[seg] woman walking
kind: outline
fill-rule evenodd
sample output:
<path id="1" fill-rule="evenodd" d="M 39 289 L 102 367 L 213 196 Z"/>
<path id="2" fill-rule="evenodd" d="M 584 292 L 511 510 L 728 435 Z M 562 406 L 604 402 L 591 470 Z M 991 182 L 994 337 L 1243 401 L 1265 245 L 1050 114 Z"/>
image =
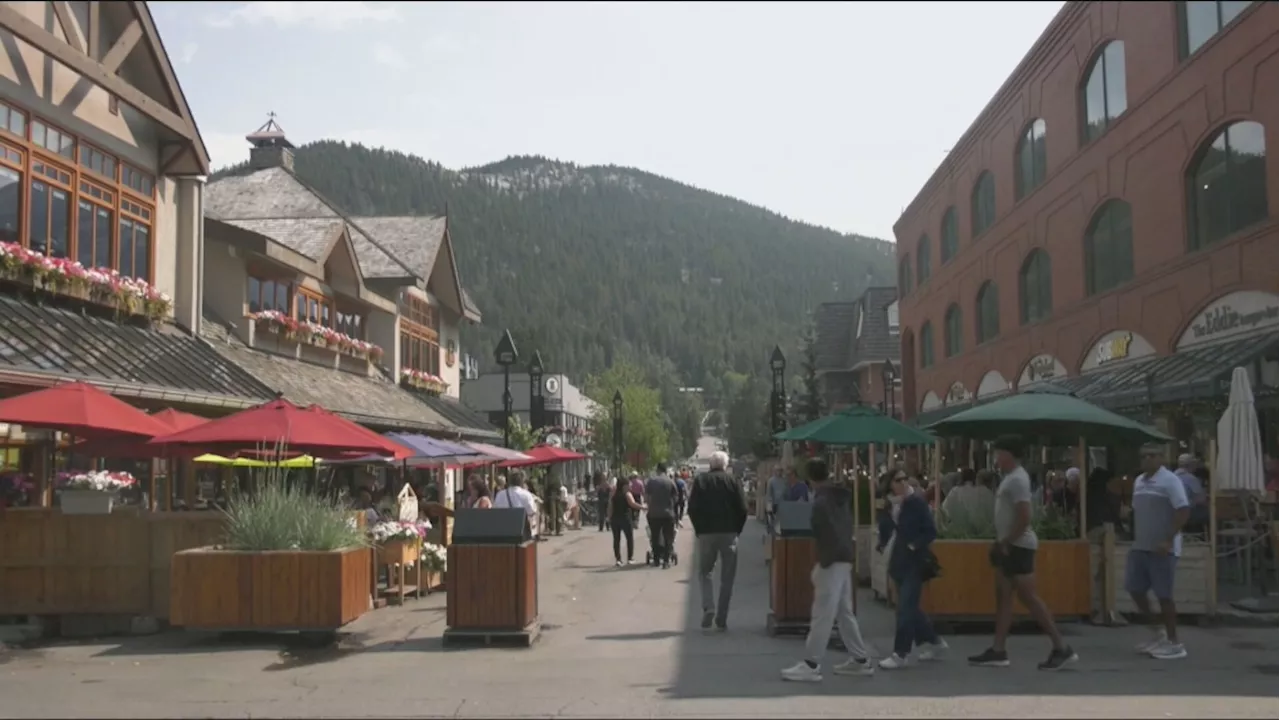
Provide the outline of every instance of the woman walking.
<path id="1" fill-rule="evenodd" d="M 620 546 L 622 537 L 625 534 L 627 553 L 627 565 L 632 564 L 634 553 L 634 529 L 632 523 L 632 516 L 646 509 L 644 505 L 638 501 L 629 483 L 620 479 L 615 486 L 609 505 L 610 522 L 613 538 L 613 549 L 615 557 L 615 565 L 619 568 L 623 565 Z"/>
<path id="2" fill-rule="evenodd" d="M 888 481 L 887 493 L 896 510 L 894 535 L 889 563 L 889 575 L 897 587 L 896 629 L 893 654 L 879 662 L 879 666 L 887 671 L 905 667 L 913 646 L 917 648 L 917 660 L 931 660 L 947 648 L 947 643 L 937 636 L 929 619 L 920 607 L 924 583 L 930 579 L 929 568 L 932 556 L 929 549 L 937 534 L 931 510 L 923 497 L 913 490 L 905 473 L 898 471 L 881 478 Z"/>
<path id="3" fill-rule="evenodd" d="M 492 507 L 492 501 L 487 483 L 483 478 L 473 475 L 468 481 L 468 494 L 464 501 L 464 508 L 487 509 Z"/>

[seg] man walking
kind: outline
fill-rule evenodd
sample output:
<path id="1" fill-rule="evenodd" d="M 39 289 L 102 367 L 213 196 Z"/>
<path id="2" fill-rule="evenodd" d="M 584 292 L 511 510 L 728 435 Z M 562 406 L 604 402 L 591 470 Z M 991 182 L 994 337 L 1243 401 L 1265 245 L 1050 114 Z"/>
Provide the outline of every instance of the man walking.
<path id="1" fill-rule="evenodd" d="M 648 507 L 647 514 L 652 556 L 655 563 L 660 563 L 664 569 L 669 567 L 671 551 L 674 545 L 675 529 L 675 512 L 676 498 L 678 491 L 675 483 L 669 476 L 665 463 L 659 463 L 656 468 L 656 474 L 647 481 L 645 488 L 645 496 Z"/>
<path id="2" fill-rule="evenodd" d="M 1143 445 L 1141 452 L 1142 474 L 1135 480 L 1131 507 L 1134 539 L 1126 564 L 1125 584 L 1141 616 L 1152 625 L 1153 639 L 1137 648 L 1138 652 L 1160 659 L 1171 660 L 1185 658 L 1187 653 L 1177 634 L 1177 612 L 1173 597 L 1174 575 L 1182 544 L 1181 531 L 1189 518 L 1191 507 L 1183 482 L 1163 465 L 1165 449 L 1160 444 Z M 1163 627 L 1156 625 L 1150 609 L 1149 594 L 1154 594 L 1160 606 Z"/>
<path id="3" fill-rule="evenodd" d="M 815 489 L 812 505 L 811 523 L 817 562 L 811 573 L 814 593 L 809 631 L 806 644 L 806 659 L 782 671 L 782 679 L 797 682 L 817 682 L 822 680 L 821 662 L 829 640 L 833 624 L 838 628 L 841 639 L 851 657 L 843 663 L 833 666 L 832 671 L 838 675 L 869 675 L 874 674 L 853 608 L 853 568 L 855 555 L 853 538 L 852 493 L 849 488 L 829 481 L 827 463 L 815 458 L 808 461 L 805 472 Z"/>
<path id="4" fill-rule="evenodd" d="M 604 532 L 609 526 L 609 500 L 611 493 L 610 485 L 606 474 L 602 471 L 597 471 L 595 475 L 596 487 L 595 486 L 598 528 L 598 532 Z"/>
<path id="5" fill-rule="evenodd" d="M 688 516 L 695 531 L 701 603 L 703 611 L 701 627 L 707 630 L 725 631 L 727 627 L 727 618 L 737 566 L 737 543 L 747 519 L 746 501 L 741 485 L 727 473 L 728 455 L 722 451 L 715 451 L 710 458 L 710 470 L 696 478 L 691 485 L 688 503 Z M 718 599 L 713 605 L 713 588 L 711 575 L 718 561 L 720 566 L 720 583 Z"/>
<path id="6" fill-rule="evenodd" d="M 788 491 L 788 482 L 783 473 L 781 464 L 775 466 L 766 486 L 766 511 L 767 525 L 769 534 L 773 534 L 776 508 L 785 501 Z"/>
<path id="7" fill-rule="evenodd" d="M 677 490 L 675 508 L 675 523 L 677 528 L 682 527 L 684 514 L 687 501 L 688 485 L 686 478 L 687 472 L 682 469 L 679 474 L 675 479 L 676 489 Z"/>
<path id="8" fill-rule="evenodd" d="M 1014 595 L 1028 609 L 1041 628 L 1052 640 L 1053 648 L 1048 658 L 1037 666 L 1043 670 L 1057 670 L 1078 660 L 1078 656 L 1064 641 L 1049 610 L 1036 592 L 1034 566 L 1038 540 L 1032 526 L 1032 490 L 1029 476 L 1021 464 L 1024 448 L 1022 440 L 1015 436 L 1003 436 L 994 442 L 996 464 L 1003 474 L 996 493 L 994 516 L 996 540 L 990 551 L 990 561 L 996 572 L 996 622 L 992 647 L 968 659 L 972 665 L 1005 667 L 1009 665 L 1006 642 L 1013 621 Z"/>
<path id="9" fill-rule="evenodd" d="M 563 532 L 563 516 L 564 508 L 562 503 L 561 492 L 562 485 L 557 468 L 549 468 L 544 479 L 544 500 L 547 515 L 548 529 L 547 535 L 561 536 Z"/>

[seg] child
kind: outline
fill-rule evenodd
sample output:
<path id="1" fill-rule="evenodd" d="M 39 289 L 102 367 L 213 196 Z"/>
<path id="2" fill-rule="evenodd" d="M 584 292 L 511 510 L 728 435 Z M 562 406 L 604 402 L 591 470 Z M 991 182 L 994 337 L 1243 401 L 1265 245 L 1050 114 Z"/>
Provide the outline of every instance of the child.
<path id="1" fill-rule="evenodd" d="M 870 675 L 874 672 L 853 611 L 853 567 L 854 561 L 852 493 L 848 487 L 829 482 L 826 462 L 812 458 L 807 464 L 806 473 L 814 488 L 811 519 L 817 562 L 811 575 L 814 586 L 814 604 L 806 646 L 807 658 L 782 672 L 783 680 L 799 682 L 818 682 L 822 680 L 821 661 L 829 640 L 833 624 L 837 626 L 844 645 L 851 655 L 850 659 L 834 667 L 833 672 L 840 675 Z"/>

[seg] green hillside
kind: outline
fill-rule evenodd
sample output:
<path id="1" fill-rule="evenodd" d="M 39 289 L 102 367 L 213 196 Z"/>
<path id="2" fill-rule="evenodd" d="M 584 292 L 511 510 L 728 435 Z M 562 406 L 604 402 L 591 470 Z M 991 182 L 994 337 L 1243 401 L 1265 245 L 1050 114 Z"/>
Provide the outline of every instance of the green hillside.
<path id="1" fill-rule="evenodd" d="M 539 348 L 549 368 L 580 379 L 622 357 L 632 357 L 648 367 L 674 370 L 682 383 L 715 385 L 726 371 L 749 372 L 762 369 L 772 346 L 795 347 L 807 310 L 820 301 L 854 298 L 868 283 L 892 284 L 892 246 L 881 240 L 843 234 L 792 220 L 743 202 L 634 169 L 610 166 L 581 167 L 537 157 L 516 157 L 460 172 L 402 153 L 322 140 L 297 150 L 296 167 L 300 176 L 352 215 L 443 214 L 448 209 L 460 274 L 484 315 L 484 326 L 464 331 L 463 348 L 489 364 L 499 332 L 510 327 L 522 352 Z"/>

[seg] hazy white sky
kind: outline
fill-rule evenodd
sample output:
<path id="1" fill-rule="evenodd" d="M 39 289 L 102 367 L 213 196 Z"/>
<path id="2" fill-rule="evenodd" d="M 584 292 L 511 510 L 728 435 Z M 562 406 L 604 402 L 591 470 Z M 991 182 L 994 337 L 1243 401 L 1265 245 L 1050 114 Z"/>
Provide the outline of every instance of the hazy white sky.
<path id="1" fill-rule="evenodd" d="M 273 110 L 295 144 L 331 137 L 397 149 L 457 168 L 482 164 L 515 154 L 536 154 L 584 164 L 625 164 L 758 204 L 797 219 L 892 240 L 892 223 L 1054 16 L 1063 2 L 642 3 L 154 2 L 153 12 L 216 167 L 247 158 L 245 137 Z"/>

